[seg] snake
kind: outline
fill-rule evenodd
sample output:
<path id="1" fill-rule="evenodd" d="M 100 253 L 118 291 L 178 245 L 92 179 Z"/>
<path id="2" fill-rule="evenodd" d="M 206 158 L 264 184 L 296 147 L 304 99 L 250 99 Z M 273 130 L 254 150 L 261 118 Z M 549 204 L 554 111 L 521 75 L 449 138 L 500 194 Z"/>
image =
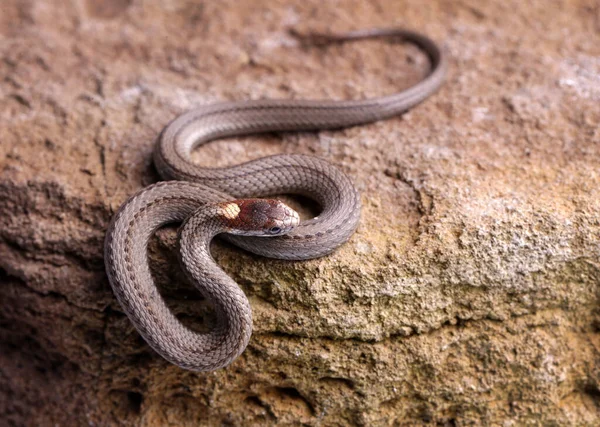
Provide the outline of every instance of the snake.
<path id="1" fill-rule="evenodd" d="M 237 283 L 218 266 L 210 252 L 210 243 L 217 235 L 244 249 L 262 256 L 286 260 L 305 260 L 328 255 L 347 241 L 358 226 L 361 207 L 360 195 L 350 178 L 334 165 L 319 157 L 297 154 L 273 155 L 226 167 L 201 167 L 192 160 L 191 153 L 199 146 L 213 140 L 228 137 L 269 132 L 312 131 L 344 128 L 373 122 L 401 114 L 429 97 L 443 84 L 448 66 L 446 56 L 434 41 L 426 36 L 407 29 L 391 28 L 354 31 L 340 34 L 292 33 L 303 45 L 318 46 L 367 39 L 392 38 L 415 45 L 427 55 L 431 64 L 429 73 L 417 84 L 397 93 L 380 97 L 354 100 L 287 100 L 271 99 L 222 102 L 200 106 L 180 115 L 166 125 L 156 140 L 153 158 L 156 168 L 163 180 L 140 190 L 121 205 L 109 224 L 104 245 L 104 256 L 107 275 L 114 294 L 122 308 L 144 340 L 164 359 L 184 369 L 201 372 L 211 371 L 226 367 L 242 354 L 249 342 L 252 331 L 252 310 L 247 297 Z M 178 233 L 179 261 L 186 277 L 215 309 L 214 326 L 207 332 L 197 332 L 184 325 L 169 308 L 156 285 L 150 269 L 147 250 L 150 239 L 158 229 L 170 223 L 181 223 Z M 298 194 L 314 199 L 321 209 L 317 217 L 300 221 L 297 212 L 272 196 L 282 194 Z"/>

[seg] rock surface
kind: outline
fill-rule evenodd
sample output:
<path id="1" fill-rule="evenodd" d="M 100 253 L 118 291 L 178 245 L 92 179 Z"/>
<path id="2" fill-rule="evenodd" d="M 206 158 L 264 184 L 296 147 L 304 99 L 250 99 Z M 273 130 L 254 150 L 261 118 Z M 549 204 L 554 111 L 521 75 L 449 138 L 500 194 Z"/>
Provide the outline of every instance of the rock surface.
<path id="1" fill-rule="evenodd" d="M 596 0 L 479 2 L 361 1 L 328 2 L 107 0 L 37 1 L 3 0 L 0 15 L 0 275 L 0 417 L 9 425 L 398 425 L 598 425 L 600 415 L 600 9 Z M 189 373 L 165 362 L 144 343 L 121 310 L 107 283 L 102 256 L 103 237 L 110 217 L 129 194 L 159 179 L 150 162 L 154 138 L 170 119 L 193 106 L 220 100 L 268 98 L 359 98 L 389 93 L 413 84 L 427 72 L 427 59 L 413 46 L 383 42 L 364 42 L 326 48 L 300 48 L 286 30 L 338 30 L 409 25 L 443 42 L 453 64 L 447 83 L 438 94 L 402 117 L 343 131 L 259 136 L 220 141 L 198 151 L 199 164 L 224 164 L 281 152 L 308 153 L 329 159 L 347 172 L 362 191 L 364 208 L 360 229 L 348 244 L 328 258 L 298 263 L 264 260 L 222 243 L 215 244 L 214 257 L 243 287 L 254 309 L 255 332 L 245 353 L 229 368 L 206 374 Z M 172 309 L 192 327 L 211 327 L 211 310 L 182 278 L 176 263 L 174 229 L 164 229 L 152 241 L 150 255 L 158 282 Z"/>

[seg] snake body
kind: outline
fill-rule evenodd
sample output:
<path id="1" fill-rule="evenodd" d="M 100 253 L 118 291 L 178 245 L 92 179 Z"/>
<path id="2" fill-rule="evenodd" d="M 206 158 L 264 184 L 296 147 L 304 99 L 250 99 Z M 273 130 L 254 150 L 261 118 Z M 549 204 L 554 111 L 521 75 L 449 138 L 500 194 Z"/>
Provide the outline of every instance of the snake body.
<path id="1" fill-rule="evenodd" d="M 274 131 L 299 131 L 340 128 L 373 122 L 399 114 L 424 100 L 439 88 L 443 82 L 447 66 L 445 57 L 435 43 L 421 34 L 401 29 L 380 29 L 335 35 L 312 35 L 305 38 L 309 43 L 324 44 L 371 38 L 396 37 L 417 45 L 427 53 L 431 62 L 431 71 L 426 78 L 414 86 L 396 94 L 372 99 L 346 101 L 272 100 L 228 102 L 203 106 L 182 114 L 166 126 L 158 138 L 153 160 L 164 181 L 144 188 L 124 203 L 111 221 L 105 241 L 105 260 L 108 277 L 114 292 L 125 312 L 149 345 L 170 362 L 189 370 L 208 371 L 227 366 L 246 348 L 252 329 L 251 309 L 243 292 L 215 263 L 209 252 L 209 243 L 215 235 L 228 232 L 244 236 L 225 235 L 227 239 L 250 252 L 269 257 L 292 260 L 310 259 L 328 254 L 347 241 L 357 227 L 360 215 L 360 196 L 349 178 L 325 160 L 307 155 L 276 155 L 225 168 L 202 168 L 191 161 L 191 150 L 209 141 L 224 137 Z M 160 295 L 150 273 L 147 257 L 148 240 L 158 228 L 168 223 L 185 222 L 180 231 L 180 261 L 189 279 L 216 308 L 216 327 L 208 333 L 197 333 L 185 327 L 171 312 Z M 283 209 L 293 216 L 293 211 L 272 201 L 249 203 L 242 199 L 286 193 L 305 195 L 317 201 L 323 210 L 318 217 L 288 226 L 267 228 L 262 224 L 256 224 L 258 215 L 271 225 Z M 277 207 L 264 212 L 257 208 L 265 203 Z M 276 237 L 258 237 L 269 235 L 272 229 L 277 229 Z M 247 223 L 255 224 L 257 228 L 247 229 Z"/>

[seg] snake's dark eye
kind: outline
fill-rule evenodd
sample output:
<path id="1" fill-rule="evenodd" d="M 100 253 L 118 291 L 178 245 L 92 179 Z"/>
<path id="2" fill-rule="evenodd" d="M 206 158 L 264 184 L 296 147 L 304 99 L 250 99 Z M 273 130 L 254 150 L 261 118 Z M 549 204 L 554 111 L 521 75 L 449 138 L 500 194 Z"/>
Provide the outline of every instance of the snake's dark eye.
<path id="1" fill-rule="evenodd" d="M 272 234 L 277 234 L 281 232 L 283 230 L 279 227 L 273 227 L 269 229 L 269 233 Z"/>

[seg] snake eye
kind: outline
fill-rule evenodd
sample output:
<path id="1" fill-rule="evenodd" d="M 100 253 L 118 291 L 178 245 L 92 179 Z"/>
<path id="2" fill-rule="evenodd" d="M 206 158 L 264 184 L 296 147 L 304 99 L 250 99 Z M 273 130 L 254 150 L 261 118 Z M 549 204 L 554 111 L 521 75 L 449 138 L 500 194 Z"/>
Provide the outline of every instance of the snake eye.
<path id="1" fill-rule="evenodd" d="M 269 229 L 269 233 L 272 234 L 279 234 L 282 230 L 281 228 L 276 226 Z"/>

